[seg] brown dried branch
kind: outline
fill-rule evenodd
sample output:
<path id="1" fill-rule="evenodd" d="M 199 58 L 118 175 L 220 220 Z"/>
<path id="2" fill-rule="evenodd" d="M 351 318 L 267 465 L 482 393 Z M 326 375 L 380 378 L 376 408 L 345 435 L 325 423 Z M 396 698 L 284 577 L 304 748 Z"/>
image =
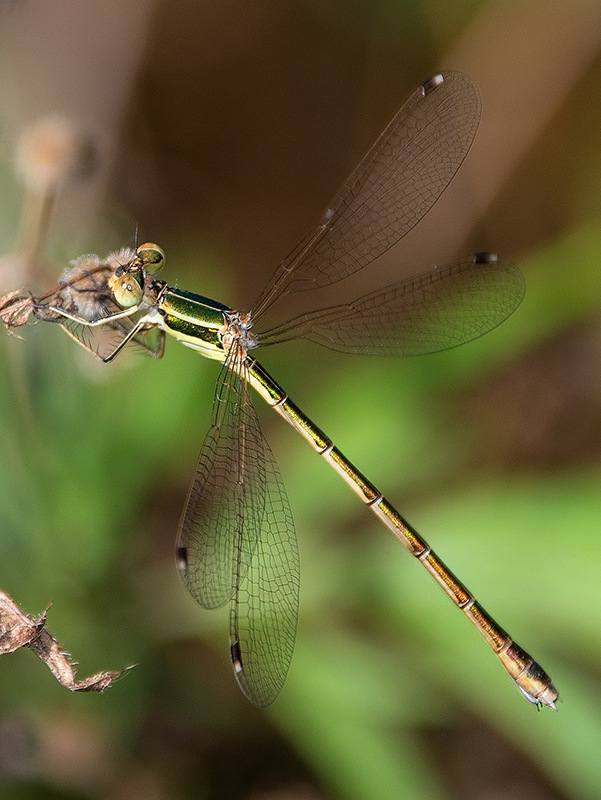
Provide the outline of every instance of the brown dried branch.
<path id="1" fill-rule="evenodd" d="M 0 297 L 0 321 L 5 327 L 9 334 L 17 336 L 11 329 L 25 325 L 29 320 L 34 310 L 34 299 L 32 295 L 28 290 L 23 289 L 10 292 Z"/>
<path id="2" fill-rule="evenodd" d="M 0 655 L 13 652 L 22 647 L 27 647 L 45 662 L 55 677 L 63 686 L 72 691 L 102 692 L 127 670 L 98 673 L 81 681 L 76 680 L 73 664 L 68 654 L 63 651 L 57 642 L 46 629 L 46 610 L 37 620 L 25 614 L 7 594 L 0 590 Z"/>

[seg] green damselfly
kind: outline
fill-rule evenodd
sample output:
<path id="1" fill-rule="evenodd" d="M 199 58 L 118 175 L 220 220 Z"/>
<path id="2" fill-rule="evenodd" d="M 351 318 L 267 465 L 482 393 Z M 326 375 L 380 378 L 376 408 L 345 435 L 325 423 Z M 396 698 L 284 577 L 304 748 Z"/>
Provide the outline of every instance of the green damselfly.
<path id="1" fill-rule="evenodd" d="M 298 407 L 250 353 L 257 347 L 301 337 L 346 353 L 411 355 L 439 351 L 470 341 L 497 326 L 518 307 L 524 292 L 523 279 L 517 268 L 489 253 L 480 253 L 382 289 L 351 302 L 304 314 L 258 334 L 252 327 L 271 304 L 289 293 L 326 287 L 362 269 L 403 237 L 439 198 L 469 151 L 480 117 L 480 95 L 471 80 L 458 72 L 436 74 L 414 91 L 373 145 L 330 204 L 320 223 L 280 265 L 248 313 L 236 310 L 202 296 L 169 286 L 155 277 L 166 257 L 154 243 L 120 251 L 103 261 L 92 255 L 80 258 L 55 291 L 37 300 L 36 317 L 59 322 L 73 338 L 107 362 L 133 342 L 160 358 L 166 334 L 222 364 L 218 378 L 211 425 L 200 452 L 195 477 L 182 515 L 177 542 L 177 565 L 187 587 L 200 606 L 211 609 L 230 603 L 230 652 L 235 675 L 246 697 L 261 707 L 272 702 L 282 688 L 292 655 L 296 631 L 299 590 L 299 566 L 296 536 L 288 499 L 273 454 L 259 427 L 249 392 L 250 385 L 324 458 L 430 574 L 481 633 L 526 698 L 537 706 L 554 706 L 558 693 L 544 670 L 506 634 L 379 491 Z"/>

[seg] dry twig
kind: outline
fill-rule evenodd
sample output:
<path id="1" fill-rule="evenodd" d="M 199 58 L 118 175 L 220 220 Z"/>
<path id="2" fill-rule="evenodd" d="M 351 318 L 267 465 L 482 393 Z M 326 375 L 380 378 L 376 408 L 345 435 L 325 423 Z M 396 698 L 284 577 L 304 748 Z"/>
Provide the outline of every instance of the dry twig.
<path id="1" fill-rule="evenodd" d="M 76 681 L 73 663 L 68 654 L 63 651 L 57 642 L 46 629 L 46 611 L 36 620 L 24 613 L 6 593 L 0 591 L 0 655 L 13 652 L 22 647 L 27 647 L 45 662 L 58 681 L 65 687 L 72 691 L 102 692 L 114 683 L 126 670 L 107 672 L 101 672 L 80 681 Z"/>

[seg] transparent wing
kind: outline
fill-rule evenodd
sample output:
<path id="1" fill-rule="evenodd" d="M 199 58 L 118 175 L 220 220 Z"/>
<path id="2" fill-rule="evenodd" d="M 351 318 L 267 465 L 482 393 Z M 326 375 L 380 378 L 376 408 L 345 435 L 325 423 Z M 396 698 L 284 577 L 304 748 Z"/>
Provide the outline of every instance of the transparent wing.
<path id="1" fill-rule="evenodd" d="M 249 418 L 247 389 L 239 374 L 224 364 L 217 383 L 211 427 L 204 439 L 198 459 L 194 478 L 181 519 L 178 536 L 178 560 L 186 569 L 184 582 L 197 602 L 205 609 L 219 608 L 232 599 L 235 589 L 234 559 L 242 536 L 252 537 L 252 548 L 256 545 L 264 514 L 266 487 L 265 467 L 262 455 L 262 438 L 256 422 Z"/>
<path id="2" fill-rule="evenodd" d="M 113 354 L 121 342 L 133 328 L 134 320 L 126 318 L 100 326 L 92 328 L 82 323 L 78 323 L 64 318 L 58 321 L 65 332 L 92 354 L 104 359 Z M 139 351 L 161 359 L 164 352 L 165 335 L 158 327 L 138 332 L 125 347 L 128 351 L 137 347 Z"/>
<path id="3" fill-rule="evenodd" d="M 177 546 L 178 565 L 185 584 L 196 601 L 205 608 L 212 609 L 230 602 L 230 646 L 235 675 L 245 695 L 258 706 L 270 705 L 282 688 L 293 652 L 299 597 L 299 563 L 296 536 L 287 496 L 274 457 L 261 431 L 248 392 L 248 385 L 242 376 L 245 368 L 241 355 L 232 349 L 220 376 L 214 404 L 212 425 L 202 445 L 195 476 L 181 520 Z"/>
<path id="4" fill-rule="evenodd" d="M 381 134 L 333 199 L 316 229 L 281 263 L 255 304 L 252 314 L 255 319 L 282 294 L 325 286 L 336 282 L 360 270 L 400 240 L 428 211 L 446 188 L 467 154 L 479 124 L 481 105 L 479 90 L 467 76 L 453 71 L 434 76 L 416 89 Z"/>
<path id="5" fill-rule="evenodd" d="M 506 261 L 498 260 L 495 254 L 480 253 L 422 275 L 384 288 L 349 303 L 308 313 L 259 335 L 259 344 L 266 345 L 301 337 L 338 351 L 351 353 L 397 355 L 415 355 L 435 352 L 451 348 L 472 340 L 493 329 L 514 312 L 523 298 L 525 287 L 523 276 L 515 266 Z"/>

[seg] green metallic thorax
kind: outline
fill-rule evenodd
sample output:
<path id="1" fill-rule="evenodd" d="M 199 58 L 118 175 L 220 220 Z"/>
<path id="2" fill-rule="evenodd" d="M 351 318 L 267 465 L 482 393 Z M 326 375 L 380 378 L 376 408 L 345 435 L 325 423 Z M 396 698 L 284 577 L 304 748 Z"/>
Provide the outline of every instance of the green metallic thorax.
<path id="1" fill-rule="evenodd" d="M 186 291 L 168 287 L 161 296 L 159 303 L 159 311 L 162 317 L 161 327 L 179 341 L 200 352 L 206 357 L 223 361 L 226 356 L 221 339 L 226 323 L 224 312 L 230 311 L 229 307 L 205 297 Z"/>

